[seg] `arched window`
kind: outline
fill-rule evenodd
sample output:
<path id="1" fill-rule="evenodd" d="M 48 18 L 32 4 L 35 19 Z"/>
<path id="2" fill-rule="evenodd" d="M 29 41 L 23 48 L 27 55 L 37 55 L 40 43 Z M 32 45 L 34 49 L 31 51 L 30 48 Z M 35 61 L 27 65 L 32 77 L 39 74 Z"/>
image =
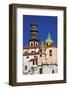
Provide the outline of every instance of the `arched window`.
<path id="1" fill-rule="evenodd" d="M 49 50 L 49 56 L 52 56 L 52 50 Z"/>
<path id="2" fill-rule="evenodd" d="M 31 43 L 31 46 L 33 46 L 33 43 Z"/>

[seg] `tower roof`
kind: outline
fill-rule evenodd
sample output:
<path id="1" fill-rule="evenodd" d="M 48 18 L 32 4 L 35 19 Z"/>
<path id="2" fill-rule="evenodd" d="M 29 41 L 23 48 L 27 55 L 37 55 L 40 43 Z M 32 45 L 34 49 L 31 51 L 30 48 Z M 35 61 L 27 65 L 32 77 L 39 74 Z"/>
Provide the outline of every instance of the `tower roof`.
<path id="1" fill-rule="evenodd" d="M 45 43 L 53 43 L 53 39 L 52 41 L 50 33 L 48 33 L 48 37 L 45 41 Z"/>

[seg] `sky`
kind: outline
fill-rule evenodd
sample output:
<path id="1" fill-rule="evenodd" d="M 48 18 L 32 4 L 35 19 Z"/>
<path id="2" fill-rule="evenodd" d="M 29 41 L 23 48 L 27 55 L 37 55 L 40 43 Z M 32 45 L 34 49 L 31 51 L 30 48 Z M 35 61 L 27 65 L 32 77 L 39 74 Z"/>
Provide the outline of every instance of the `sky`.
<path id="1" fill-rule="evenodd" d="M 28 46 L 29 45 L 30 33 L 30 24 L 32 24 L 33 23 L 38 25 L 39 26 L 38 29 L 38 34 L 40 42 L 40 44 L 43 40 L 43 42 L 47 39 L 48 35 L 49 32 L 50 34 L 52 39 L 55 45 L 57 46 L 57 16 L 42 16 L 28 15 L 23 15 L 23 44 L 24 46 Z"/>

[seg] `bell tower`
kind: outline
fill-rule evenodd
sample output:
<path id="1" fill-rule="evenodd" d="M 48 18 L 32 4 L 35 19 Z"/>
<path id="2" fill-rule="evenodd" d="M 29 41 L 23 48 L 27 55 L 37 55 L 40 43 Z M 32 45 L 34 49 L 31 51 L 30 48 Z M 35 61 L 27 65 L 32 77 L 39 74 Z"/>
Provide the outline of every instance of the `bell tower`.
<path id="1" fill-rule="evenodd" d="M 29 45 L 32 46 L 38 46 L 39 45 L 38 32 L 38 25 L 36 24 L 31 24 L 30 26 L 30 30 L 31 36 L 29 40 Z"/>

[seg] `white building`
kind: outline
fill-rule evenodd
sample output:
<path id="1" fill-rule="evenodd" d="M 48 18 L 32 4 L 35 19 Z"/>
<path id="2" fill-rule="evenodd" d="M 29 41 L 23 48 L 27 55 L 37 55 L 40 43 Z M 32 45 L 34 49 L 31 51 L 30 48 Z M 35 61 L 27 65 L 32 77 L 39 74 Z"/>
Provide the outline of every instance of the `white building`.
<path id="1" fill-rule="evenodd" d="M 55 45 L 54 44 L 53 39 L 52 41 L 51 37 L 49 33 L 48 36 L 46 40 L 45 39 L 45 43 L 42 42 L 41 46 L 39 43 L 37 32 L 38 34 L 37 27 L 35 24 L 32 24 L 31 27 L 31 37 L 29 41 L 30 42 L 28 47 L 24 47 L 23 56 L 24 63 L 23 64 L 23 74 L 28 75 L 28 74 L 32 75 L 37 74 L 46 74 L 57 73 L 58 72 L 57 57 L 57 49 Z"/>

